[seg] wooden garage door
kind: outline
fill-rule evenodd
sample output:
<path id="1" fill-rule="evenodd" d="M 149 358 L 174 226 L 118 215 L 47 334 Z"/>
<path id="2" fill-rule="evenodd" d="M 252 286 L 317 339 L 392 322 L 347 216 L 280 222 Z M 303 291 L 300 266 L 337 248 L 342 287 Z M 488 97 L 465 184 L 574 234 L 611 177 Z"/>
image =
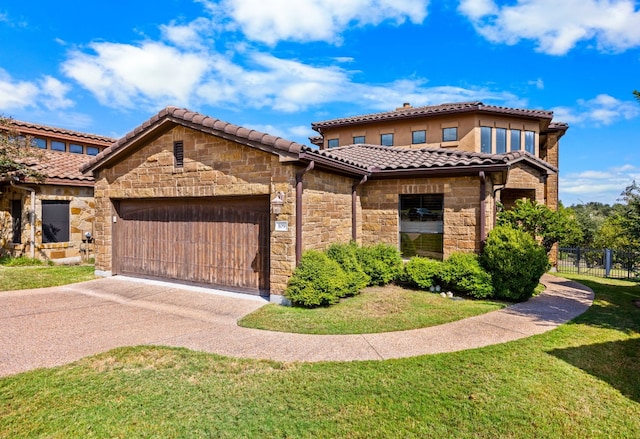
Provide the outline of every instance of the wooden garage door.
<path id="1" fill-rule="evenodd" d="M 114 273 L 155 278 L 168 279 L 260 294 L 269 294 L 269 197 L 253 197 L 249 198 L 220 199 L 142 200 L 122 200 L 114 202 L 118 215 L 117 221 L 113 226 L 113 262 Z"/>

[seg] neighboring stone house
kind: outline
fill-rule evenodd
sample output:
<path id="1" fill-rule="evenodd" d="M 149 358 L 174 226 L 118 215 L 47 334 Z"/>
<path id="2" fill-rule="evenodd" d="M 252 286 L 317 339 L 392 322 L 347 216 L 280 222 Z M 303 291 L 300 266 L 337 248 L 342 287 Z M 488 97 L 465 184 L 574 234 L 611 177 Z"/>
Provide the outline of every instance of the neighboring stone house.
<path id="1" fill-rule="evenodd" d="M 460 117 L 459 134 L 464 136 L 464 149 L 457 140 L 427 143 L 424 148 L 400 148 L 368 144 L 375 142 L 364 129 L 364 139 L 356 144 L 319 150 L 183 109 L 167 107 L 85 164 L 82 169 L 95 177 L 96 221 L 96 272 L 102 275 L 120 274 L 166 279 L 270 296 L 273 302 L 280 302 L 288 280 L 305 249 L 324 249 L 332 243 L 354 240 L 362 244 L 387 243 L 398 247 L 405 257 L 421 255 L 442 259 L 456 251 L 477 252 L 495 222 L 496 199 L 505 188 L 522 191 L 540 201 L 551 199 L 549 185 L 558 168 L 543 159 L 550 156 L 548 139 L 543 154 L 539 139 L 556 137 L 553 148 L 557 157 L 557 141 L 566 125 L 551 125 L 551 113 L 481 106 L 476 125 L 493 123 L 495 129 L 510 119 L 535 135 L 534 154 L 523 149 L 480 153 L 481 129 L 467 128 L 466 109 L 448 113 L 448 118 Z M 458 104 L 462 108 L 479 104 Z M 323 147 L 331 140 L 325 136 Z"/>
<path id="2" fill-rule="evenodd" d="M 2 233 L 0 237 L 0 255 L 27 256 L 50 260 L 79 260 L 91 250 L 91 240 L 87 238 L 86 233 L 93 234 L 94 207 L 93 190 L 93 177 L 80 173 L 80 167 L 114 141 L 110 138 L 58 128 L 13 120 L 12 124 L 19 134 L 28 138 L 34 147 L 41 150 L 41 156 L 32 166 L 46 176 L 43 181 L 37 182 L 28 179 L 12 180 L 0 180 L 0 222 Z"/>

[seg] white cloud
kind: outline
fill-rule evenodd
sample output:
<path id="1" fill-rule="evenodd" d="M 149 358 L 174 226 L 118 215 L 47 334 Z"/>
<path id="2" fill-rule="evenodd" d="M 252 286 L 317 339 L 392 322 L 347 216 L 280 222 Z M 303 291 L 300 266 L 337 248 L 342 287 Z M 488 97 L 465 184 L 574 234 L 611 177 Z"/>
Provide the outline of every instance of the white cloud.
<path id="1" fill-rule="evenodd" d="M 40 80 L 32 82 L 15 80 L 5 71 L 0 68 L 0 111 L 4 111 L 17 110 L 27 108 L 36 108 L 42 105 L 51 110 L 67 108 L 75 104 L 65 96 L 70 90 L 69 86 L 50 76 L 45 76 Z"/>
<path id="2" fill-rule="evenodd" d="M 636 1 L 629 0 L 517 0 L 516 4 L 498 6 L 494 0 L 461 0 L 458 8 L 459 12 L 471 20 L 478 32 L 490 41 L 498 43 L 515 44 L 522 40 L 530 40 L 535 42 L 539 51 L 554 55 L 564 55 L 581 42 L 594 42 L 598 50 L 611 51 L 623 51 L 640 45 L 640 11 L 636 10 Z"/>
<path id="3" fill-rule="evenodd" d="M 640 116 L 640 106 L 634 101 L 623 101 L 605 94 L 601 94 L 590 100 L 578 100 L 574 108 L 566 107 L 559 107 L 553 108 L 555 120 L 571 123 L 583 124 L 608 125 L 612 124 L 620 120 L 629 120 Z"/>
<path id="4" fill-rule="evenodd" d="M 340 34 L 351 26 L 377 25 L 383 22 L 390 22 L 394 24 L 402 24 L 408 20 L 414 23 L 421 23 L 427 15 L 428 0 L 252 0 L 223 0 L 219 2 L 202 1 L 211 13 L 218 17 L 225 13 L 233 22 L 232 26 L 238 27 L 250 40 L 262 42 L 273 45 L 283 40 L 304 42 L 313 41 L 340 42 Z M 227 29 L 231 26 L 227 23 Z"/>
<path id="5" fill-rule="evenodd" d="M 561 175 L 559 183 L 560 187 L 561 198 L 566 205 L 576 204 L 584 202 L 595 201 L 611 204 L 618 202 L 621 192 L 635 180 L 640 182 L 640 168 L 635 166 L 626 164 L 618 167 L 613 167 L 604 171 L 597 171 L 589 170 L 565 175 Z"/>
<path id="6" fill-rule="evenodd" d="M 206 37 L 211 36 L 214 30 L 215 24 L 210 20 L 203 17 L 200 17 L 187 24 L 180 25 L 173 22 L 168 25 L 161 25 L 160 30 L 165 39 L 179 47 L 194 49 L 202 49 L 210 41 L 206 41 Z"/>
<path id="7" fill-rule="evenodd" d="M 90 47 L 94 53 L 90 54 L 78 51 L 72 52 L 69 59 L 62 66 L 62 71 L 94 94 L 103 105 L 130 108 L 140 104 L 157 107 L 158 102 L 172 103 L 178 105 L 185 105 L 190 101 L 191 95 L 209 66 L 209 60 L 200 53 L 184 52 L 159 42 L 145 42 L 139 45 L 106 43 L 92 43 Z"/>

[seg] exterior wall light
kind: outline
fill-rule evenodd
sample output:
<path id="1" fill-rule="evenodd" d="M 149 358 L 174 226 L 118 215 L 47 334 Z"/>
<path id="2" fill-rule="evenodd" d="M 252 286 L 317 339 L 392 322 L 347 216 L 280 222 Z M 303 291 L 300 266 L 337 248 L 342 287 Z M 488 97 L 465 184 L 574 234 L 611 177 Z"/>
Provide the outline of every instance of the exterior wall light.
<path id="1" fill-rule="evenodd" d="M 276 215 L 280 214 L 282 210 L 282 206 L 284 205 L 285 193 L 282 191 L 278 191 L 280 192 L 277 192 L 275 197 L 271 200 L 272 213 Z"/>

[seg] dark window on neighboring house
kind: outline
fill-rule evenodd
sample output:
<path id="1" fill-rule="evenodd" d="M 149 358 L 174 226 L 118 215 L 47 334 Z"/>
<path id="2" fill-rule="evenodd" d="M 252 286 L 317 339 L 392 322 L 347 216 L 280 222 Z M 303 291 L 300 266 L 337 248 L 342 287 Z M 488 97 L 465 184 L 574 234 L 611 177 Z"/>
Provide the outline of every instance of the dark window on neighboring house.
<path id="1" fill-rule="evenodd" d="M 354 136 L 353 139 L 353 143 L 356 144 L 364 144 L 365 142 L 365 136 Z"/>
<path id="2" fill-rule="evenodd" d="M 65 142 L 55 141 L 51 141 L 51 149 L 55 151 L 66 151 L 66 146 Z"/>
<path id="3" fill-rule="evenodd" d="M 88 155 L 95 156 L 100 152 L 99 148 L 90 146 L 87 146 L 86 149 L 86 154 Z"/>
<path id="4" fill-rule="evenodd" d="M 82 154 L 83 152 L 83 147 L 82 145 L 74 144 L 70 144 L 69 146 L 69 150 L 71 153 Z"/>
<path id="5" fill-rule="evenodd" d="M 339 146 L 339 139 L 337 138 L 333 138 L 335 139 L 328 139 L 328 147 L 330 148 L 334 148 Z"/>
<path id="6" fill-rule="evenodd" d="M 175 161 L 175 167 L 183 167 L 184 163 L 184 149 L 183 142 L 181 141 L 176 141 L 173 146 L 173 150 Z"/>
<path id="7" fill-rule="evenodd" d="M 510 143 L 511 143 L 510 150 L 513 151 L 517 151 L 521 149 L 521 131 L 519 130 L 514 130 L 512 129 L 510 133 L 510 138 L 511 136 Z"/>
<path id="8" fill-rule="evenodd" d="M 421 256 L 439 260 L 443 260 L 443 210 L 444 194 L 413 194 L 411 195 L 400 195 L 400 247 L 403 257 Z"/>
<path id="9" fill-rule="evenodd" d="M 12 243 L 16 244 L 20 244 L 22 241 L 22 200 L 12 200 L 11 208 L 12 226 Z"/>
<path id="10" fill-rule="evenodd" d="M 70 216 L 70 201 L 52 200 L 42 200 L 42 243 L 69 242 Z"/>
<path id="11" fill-rule="evenodd" d="M 458 140 L 457 133 L 457 127 L 453 127 L 449 128 L 444 128 L 443 131 L 443 142 L 456 141 Z"/>
<path id="12" fill-rule="evenodd" d="M 426 130 L 419 130 L 415 131 L 412 131 L 412 144 L 421 144 L 426 143 Z"/>
<path id="13" fill-rule="evenodd" d="M 391 132 L 387 134 L 381 134 L 380 139 L 380 144 L 383 146 L 393 146 L 394 142 L 394 136 Z"/>
<path id="14" fill-rule="evenodd" d="M 503 128 L 496 128 L 496 152 L 497 154 L 501 154 L 506 153 L 507 139 L 507 130 Z"/>
<path id="15" fill-rule="evenodd" d="M 47 148 L 47 144 L 46 139 L 40 138 L 33 138 L 32 141 L 32 145 L 41 149 L 45 149 Z"/>
<path id="16" fill-rule="evenodd" d="M 481 152 L 490 154 L 492 151 L 492 128 L 483 126 L 481 129 Z"/>

